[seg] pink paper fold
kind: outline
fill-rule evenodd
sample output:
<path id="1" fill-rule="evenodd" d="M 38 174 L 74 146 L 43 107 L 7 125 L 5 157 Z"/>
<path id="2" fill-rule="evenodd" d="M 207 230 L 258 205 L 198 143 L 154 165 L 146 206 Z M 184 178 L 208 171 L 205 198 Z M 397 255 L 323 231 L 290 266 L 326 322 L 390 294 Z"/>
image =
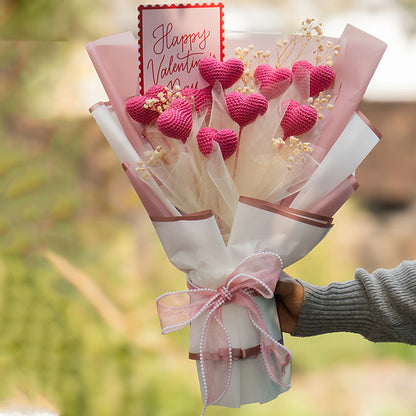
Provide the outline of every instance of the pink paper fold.
<path id="1" fill-rule="evenodd" d="M 126 174 L 130 181 L 149 216 L 150 217 L 170 217 L 172 214 L 162 203 L 159 199 L 145 182 L 140 179 L 137 175 L 134 168 L 127 162 L 123 162 L 122 166 L 126 173 Z"/>
<path id="2" fill-rule="evenodd" d="M 143 138 L 139 132 L 139 125 L 130 118 L 125 109 L 125 105 L 126 101 L 137 93 L 138 60 L 137 49 L 137 43 L 131 31 L 122 33 L 102 38 L 91 42 L 86 45 L 87 51 L 117 116 L 123 129 L 132 145 L 139 154 L 144 150 Z"/>
<path id="3" fill-rule="evenodd" d="M 351 175 L 346 179 L 332 191 L 328 194 L 322 199 L 313 207 L 308 212 L 331 217 L 335 216 L 334 215 L 351 196 L 358 189 L 359 185 L 354 175 Z"/>
<path id="4" fill-rule="evenodd" d="M 384 52 L 387 46 L 384 42 L 356 28 L 351 25 L 347 25 L 340 39 L 346 39 L 345 51 L 340 55 L 335 62 L 334 69 L 336 76 L 334 84 L 334 91 L 340 90 L 336 103 L 318 141 L 317 146 L 329 150 L 338 138 L 346 126 L 356 110 L 362 98 Z"/>

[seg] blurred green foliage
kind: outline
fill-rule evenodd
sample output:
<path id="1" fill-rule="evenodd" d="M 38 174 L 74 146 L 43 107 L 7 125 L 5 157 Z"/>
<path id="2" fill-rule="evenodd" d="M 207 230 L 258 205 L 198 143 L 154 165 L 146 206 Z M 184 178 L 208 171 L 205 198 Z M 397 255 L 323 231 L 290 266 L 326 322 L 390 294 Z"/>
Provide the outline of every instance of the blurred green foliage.
<path id="1" fill-rule="evenodd" d="M 48 41 L 66 41 L 74 39 L 74 36 L 90 36 L 97 27 L 91 24 L 93 20 L 91 16 L 101 10 L 100 6 L 105 6 L 105 2 L 101 1 L 85 2 L 81 0 L 72 0 L 69 2 L 63 2 L 59 0 L 38 0 L 34 1 L 24 0 L 3 0 L 0 4 L 0 39 L 6 39 Z"/>
<path id="2" fill-rule="evenodd" d="M 48 91 L 60 77 L 67 58 L 67 49 L 56 41 L 100 37 L 93 22 L 100 18 L 100 2 L 44 0 L 37 1 L 5 0 L 0 3 L 0 81 L 0 202 L 0 402 L 22 392 L 31 400 L 40 395 L 50 401 L 62 415 L 184 416 L 197 414 L 202 407 L 194 364 L 187 359 L 188 330 L 165 338 L 160 335 L 154 300 L 162 292 L 184 289 L 185 277 L 168 263 L 149 221 L 97 127 L 90 118 L 46 117 L 42 107 L 48 106 Z M 295 356 L 293 371 L 295 379 L 301 381 L 304 375 L 327 371 L 329 375 L 340 364 L 359 365 L 365 362 L 388 359 L 415 365 L 416 350 L 404 345 L 374 345 L 354 335 L 341 334 L 300 341 L 286 336 L 286 343 Z M 338 247 L 330 235 L 319 248 L 289 271 L 296 276 L 307 276 L 312 283 L 323 284 L 330 280 L 346 280 L 352 277 L 355 265 L 353 259 L 339 258 Z M 310 408 L 314 398 L 305 390 L 290 392 L 266 406 L 250 405 L 239 410 L 219 408 L 208 410 L 209 414 L 224 415 L 271 415 L 279 412 L 294 415 L 353 414 L 340 412 L 336 404 L 328 412 Z"/>

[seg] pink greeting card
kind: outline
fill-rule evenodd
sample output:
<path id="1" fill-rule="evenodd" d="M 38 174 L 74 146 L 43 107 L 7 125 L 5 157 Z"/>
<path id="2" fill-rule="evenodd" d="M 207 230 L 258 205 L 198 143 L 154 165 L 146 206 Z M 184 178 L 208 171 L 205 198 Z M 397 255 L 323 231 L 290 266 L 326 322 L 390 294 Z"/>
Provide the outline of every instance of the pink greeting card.
<path id="1" fill-rule="evenodd" d="M 191 5 L 187 4 L 171 5 L 146 5 L 138 7 L 138 42 L 139 64 L 139 83 L 141 95 L 152 85 L 158 84 L 173 89 L 176 85 L 182 89 L 187 87 L 194 88 L 200 88 L 207 85 L 200 75 L 198 69 L 199 62 L 203 57 L 212 56 L 219 60 L 223 60 L 223 4 L 215 4 Z"/>

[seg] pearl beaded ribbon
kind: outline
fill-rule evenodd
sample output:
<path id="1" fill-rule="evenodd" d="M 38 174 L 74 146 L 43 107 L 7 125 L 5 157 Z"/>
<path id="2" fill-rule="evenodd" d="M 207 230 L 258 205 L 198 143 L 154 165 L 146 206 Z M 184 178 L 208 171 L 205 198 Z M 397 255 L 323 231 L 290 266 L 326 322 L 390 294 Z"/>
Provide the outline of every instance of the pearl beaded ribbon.
<path id="1" fill-rule="evenodd" d="M 269 299 L 273 298 L 276 285 L 281 271 L 282 261 L 277 254 L 270 252 L 261 252 L 248 257 L 235 268 L 228 277 L 224 285 L 216 289 L 210 289 L 189 285 L 191 290 L 167 293 L 159 297 L 156 301 L 163 335 L 186 327 L 207 311 L 201 335 L 199 357 L 204 406 L 203 415 L 208 405 L 218 402 L 224 395 L 230 385 L 233 357 L 233 351 L 229 334 L 223 323 L 221 309 L 224 304 L 231 303 L 245 307 L 247 311 L 252 324 L 258 330 L 260 339 L 260 352 L 263 358 L 266 370 L 271 380 L 280 385 L 287 386 L 281 380 L 291 359 L 291 352 L 273 338 L 270 334 L 262 318 L 259 307 L 254 298 L 257 294 Z M 211 359 L 220 351 L 229 351 L 220 359 Z"/>

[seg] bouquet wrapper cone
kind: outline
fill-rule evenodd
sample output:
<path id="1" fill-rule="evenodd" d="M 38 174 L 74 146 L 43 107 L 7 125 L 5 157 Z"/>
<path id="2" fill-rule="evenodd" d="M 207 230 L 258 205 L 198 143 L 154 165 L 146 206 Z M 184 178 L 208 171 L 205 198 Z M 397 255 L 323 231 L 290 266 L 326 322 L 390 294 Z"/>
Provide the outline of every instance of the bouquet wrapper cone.
<path id="1" fill-rule="evenodd" d="M 214 217 L 208 212 L 180 217 L 153 219 L 154 226 L 170 260 L 177 268 L 185 272 L 189 281 L 199 287 L 215 289 L 223 285 L 233 269 L 246 258 L 257 253 L 268 252 L 277 253 L 281 258 L 284 268 L 297 261 L 304 256 L 318 244 L 331 228 L 331 219 L 288 208 L 284 209 L 268 202 L 242 197 L 239 201 L 229 241 L 225 244 Z M 280 385 L 271 380 L 266 370 L 261 353 L 255 356 L 232 361 L 231 377 L 227 390 L 221 399 L 213 404 L 230 407 L 238 407 L 244 404 L 270 401 L 290 388 L 290 363 L 285 367 Z M 232 348 L 246 350 L 260 346 L 259 333 L 250 321 L 247 311 L 240 306 L 230 303 L 223 306 L 222 315 L 224 325 L 229 334 Z M 270 334 L 277 342 L 282 340 L 276 309 L 275 300 L 254 296 L 255 300 L 259 307 L 264 321 Z M 200 350 L 201 335 L 206 315 L 202 315 L 191 324 L 190 339 L 190 353 L 198 355 Z M 200 377 L 201 393 L 204 394 L 199 360 L 197 362 L 198 372 Z"/>
<path id="2" fill-rule="evenodd" d="M 214 290 L 222 287 L 233 270 L 246 259 L 259 253 L 274 253 L 281 258 L 281 269 L 291 265 L 309 253 L 325 236 L 331 227 L 331 218 L 321 215 L 322 212 L 335 212 L 355 189 L 354 171 L 378 141 L 370 127 L 359 117 L 355 116 L 355 110 L 382 55 L 386 45 L 378 40 L 348 25 L 339 41 L 346 47 L 343 57 L 336 62 L 335 90 L 343 83 L 335 108 L 316 144 L 324 151 L 320 165 L 307 183 L 294 199 L 290 208 L 251 198 L 240 197 L 228 242 L 226 245 L 214 217 L 210 212 L 195 213 L 190 215 L 152 217 L 153 224 L 169 259 L 178 268 L 186 273 L 189 284 Z M 87 45 L 87 49 L 111 102 L 119 123 L 132 146 L 140 156 L 146 147 L 139 126 L 128 118 L 124 105 L 128 98 L 137 93 L 137 45 L 132 34 L 126 33 L 94 41 Z M 283 363 L 279 384 L 270 378 L 260 349 L 258 354 L 237 360 L 231 360 L 231 372 L 224 393 L 213 404 L 230 407 L 238 407 L 243 404 L 269 401 L 290 388 L 290 361 Z M 254 327 L 246 309 L 230 301 L 221 307 L 223 325 L 229 336 L 230 348 L 244 351 L 258 347 L 261 338 L 258 330 Z M 258 296 L 253 296 L 269 335 L 277 342 L 282 339 L 274 300 Z M 205 311 L 191 323 L 190 342 L 190 353 L 197 356 L 200 352 L 201 336 L 204 331 Z M 202 395 L 206 394 L 206 383 L 224 382 L 214 377 L 210 380 L 205 380 L 200 361 L 196 360 Z M 233 42 L 225 41 L 226 55 L 232 55 L 230 46 Z M 272 38 L 266 37 L 262 42 Z"/>

